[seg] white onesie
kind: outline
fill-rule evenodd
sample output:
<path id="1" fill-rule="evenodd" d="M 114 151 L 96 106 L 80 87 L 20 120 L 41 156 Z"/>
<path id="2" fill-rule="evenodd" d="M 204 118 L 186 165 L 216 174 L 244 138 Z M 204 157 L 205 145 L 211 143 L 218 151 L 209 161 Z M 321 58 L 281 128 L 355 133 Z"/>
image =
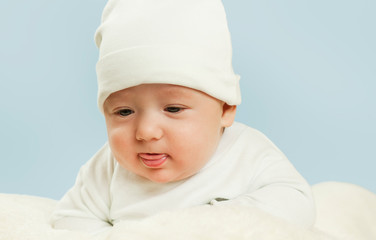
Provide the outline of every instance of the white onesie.
<path id="1" fill-rule="evenodd" d="M 307 227 L 314 223 L 314 205 L 310 186 L 296 170 L 280 150 L 266 137 L 258 131 L 240 123 L 235 123 L 230 127 L 226 129 L 215 153 L 206 165 L 196 174 L 186 179 L 170 183 L 156 183 L 135 174 L 121 167 L 112 155 L 109 145 L 105 144 L 94 157 L 81 168 L 75 184 L 71 190 L 62 198 L 52 216 L 52 223 L 55 228 L 76 229 L 95 231 L 109 227 L 122 220 L 138 220 L 158 213 L 162 211 L 185 208 L 210 203 L 214 205 L 219 204 L 239 204 L 256 206 L 274 215 Z M 230 199 L 226 201 L 216 201 L 219 199 Z"/>

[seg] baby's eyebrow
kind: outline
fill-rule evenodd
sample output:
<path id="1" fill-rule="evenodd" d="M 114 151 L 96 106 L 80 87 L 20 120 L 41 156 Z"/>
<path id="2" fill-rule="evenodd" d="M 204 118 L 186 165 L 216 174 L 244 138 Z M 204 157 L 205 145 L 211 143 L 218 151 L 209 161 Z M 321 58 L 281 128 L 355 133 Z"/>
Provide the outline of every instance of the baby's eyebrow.
<path id="1" fill-rule="evenodd" d="M 123 104 L 121 103 L 125 101 L 120 97 L 114 97 L 106 99 L 103 105 L 104 108 L 110 109 L 117 106 Z"/>
<path id="2" fill-rule="evenodd" d="M 112 103 L 114 103 L 118 101 L 122 101 L 122 100 L 131 98 L 131 94 L 127 92 L 123 92 L 120 94 L 115 94 L 117 95 L 112 94 L 107 98 L 105 102 Z"/>

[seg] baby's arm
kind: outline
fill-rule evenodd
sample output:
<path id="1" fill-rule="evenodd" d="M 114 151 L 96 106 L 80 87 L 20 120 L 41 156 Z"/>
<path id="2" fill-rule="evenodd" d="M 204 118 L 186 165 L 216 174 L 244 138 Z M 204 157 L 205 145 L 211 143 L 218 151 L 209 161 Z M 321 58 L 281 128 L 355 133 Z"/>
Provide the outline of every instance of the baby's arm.
<path id="1" fill-rule="evenodd" d="M 76 183 L 60 201 L 52 215 L 51 220 L 52 227 L 59 229 L 80 230 L 94 232 L 99 232 L 111 227 L 109 216 L 109 208 L 110 202 L 109 187 L 113 171 L 113 163 L 109 156 L 110 156 L 107 143 L 92 159 L 81 168 L 76 180 Z"/>
<path id="2" fill-rule="evenodd" d="M 294 167 L 281 151 L 268 139 L 260 132 L 253 130 L 248 133 L 244 132 L 240 138 L 243 138 L 242 143 L 246 142 L 247 148 L 251 149 L 244 152 L 239 157 L 245 160 L 238 168 L 238 174 L 249 175 L 248 191 L 241 195 L 228 201 L 211 201 L 212 205 L 221 204 L 237 204 L 257 206 L 259 208 L 274 215 L 306 227 L 312 226 L 315 218 L 315 208 L 311 188 L 304 178 L 300 175 Z M 220 198 L 228 198 L 225 196 L 216 196 Z M 243 137 L 248 135 L 252 137 Z"/>
<path id="3" fill-rule="evenodd" d="M 255 189 L 236 198 L 229 201 L 221 201 L 215 200 L 210 203 L 214 205 L 219 204 L 236 204 L 257 206 L 259 208 L 275 216 L 277 216 L 305 227 L 308 227 L 313 225 L 315 217 L 315 209 L 311 189 L 307 183 L 295 169 L 287 159 L 281 159 L 270 163 L 270 164 L 261 170 L 254 183 Z"/>

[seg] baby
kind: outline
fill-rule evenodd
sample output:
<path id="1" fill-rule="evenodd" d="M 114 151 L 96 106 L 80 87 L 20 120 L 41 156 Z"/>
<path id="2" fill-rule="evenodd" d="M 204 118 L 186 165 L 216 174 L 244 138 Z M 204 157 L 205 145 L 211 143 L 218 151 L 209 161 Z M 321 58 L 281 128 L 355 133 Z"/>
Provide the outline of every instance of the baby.
<path id="1" fill-rule="evenodd" d="M 51 218 L 54 228 L 94 231 L 106 229 L 123 220 L 138 220 L 168 210 L 180 209 L 205 204 L 218 205 L 231 204 L 257 207 L 276 216 L 307 227 L 314 222 L 314 207 L 310 187 L 278 148 L 260 132 L 242 124 L 234 122 L 236 107 L 240 102 L 239 76 L 233 73 L 231 43 L 224 10 L 220 0 L 109 0 L 104 10 L 101 24 L 96 33 L 96 42 L 100 52 L 97 68 L 98 82 L 98 106 L 105 117 L 109 141 L 81 168 L 75 184 L 59 203 Z"/>

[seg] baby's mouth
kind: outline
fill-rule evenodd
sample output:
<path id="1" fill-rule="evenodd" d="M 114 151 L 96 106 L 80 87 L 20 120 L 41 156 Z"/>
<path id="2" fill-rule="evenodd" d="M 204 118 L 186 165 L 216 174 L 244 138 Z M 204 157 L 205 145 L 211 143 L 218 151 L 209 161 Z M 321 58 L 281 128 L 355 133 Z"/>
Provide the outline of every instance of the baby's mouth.
<path id="1" fill-rule="evenodd" d="M 158 168 L 162 166 L 166 161 L 168 157 L 168 155 L 167 154 L 159 153 L 139 153 L 138 156 L 139 158 L 146 167 L 151 168 Z"/>

